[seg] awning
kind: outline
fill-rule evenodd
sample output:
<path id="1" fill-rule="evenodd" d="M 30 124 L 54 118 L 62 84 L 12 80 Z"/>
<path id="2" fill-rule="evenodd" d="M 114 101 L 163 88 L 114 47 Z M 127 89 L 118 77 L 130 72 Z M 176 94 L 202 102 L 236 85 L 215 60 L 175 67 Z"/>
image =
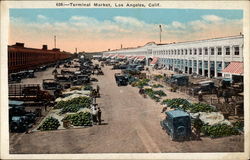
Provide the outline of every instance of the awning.
<path id="1" fill-rule="evenodd" d="M 150 64 L 151 65 L 155 65 L 158 61 L 159 58 L 158 57 L 154 57 Z"/>
<path id="2" fill-rule="evenodd" d="M 110 54 L 107 54 L 103 55 L 103 58 L 107 58 L 111 55 Z"/>
<path id="3" fill-rule="evenodd" d="M 117 57 L 121 59 L 125 59 L 127 57 L 124 55 L 118 55 Z"/>
<path id="4" fill-rule="evenodd" d="M 136 56 L 128 56 L 128 59 L 132 59 L 136 58 Z"/>
<path id="5" fill-rule="evenodd" d="M 136 60 L 142 61 L 143 60 L 147 57 L 143 56 L 137 56 Z"/>
<path id="6" fill-rule="evenodd" d="M 230 62 L 230 64 L 224 69 L 221 71 L 224 73 L 239 75 L 243 75 L 244 71 L 244 66 L 243 62 Z"/>
<path id="7" fill-rule="evenodd" d="M 109 57 L 113 59 L 114 58 L 118 56 L 116 54 L 112 54 L 112 55 Z"/>

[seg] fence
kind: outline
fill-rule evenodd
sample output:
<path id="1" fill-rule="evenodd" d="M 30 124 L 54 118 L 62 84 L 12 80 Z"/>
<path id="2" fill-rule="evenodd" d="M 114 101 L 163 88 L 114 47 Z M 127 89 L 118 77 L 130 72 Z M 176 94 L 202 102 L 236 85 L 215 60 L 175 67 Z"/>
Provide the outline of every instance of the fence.
<path id="1" fill-rule="evenodd" d="M 38 84 L 20 84 L 22 85 L 18 84 L 20 85 L 9 85 L 9 96 L 15 97 L 16 96 L 25 96 L 25 94 L 24 90 L 27 88 L 35 88 L 36 90 L 40 90 L 40 85 Z"/>

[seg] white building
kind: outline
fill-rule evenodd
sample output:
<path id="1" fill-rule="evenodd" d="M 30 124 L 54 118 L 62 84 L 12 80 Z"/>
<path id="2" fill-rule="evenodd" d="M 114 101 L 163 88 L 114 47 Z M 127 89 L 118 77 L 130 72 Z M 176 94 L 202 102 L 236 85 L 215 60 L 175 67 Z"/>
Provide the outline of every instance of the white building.
<path id="1" fill-rule="evenodd" d="M 243 35 L 239 35 L 237 36 L 233 36 L 220 38 L 216 38 L 201 40 L 174 43 L 166 44 L 156 44 L 152 42 L 148 43 L 144 46 L 135 48 L 124 49 L 112 51 L 104 52 L 104 55 L 116 54 L 121 55 L 119 54 L 130 56 L 145 56 L 146 64 L 149 65 L 149 62 L 152 61 L 153 57 L 158 57 L 159 59 L 158 64 L 164 66 L 170 70 L 181 72 L 189 74 L 196 73 L 208 77 L 226 77 L 230 78 L 234 75 L 243 76 Z"/>

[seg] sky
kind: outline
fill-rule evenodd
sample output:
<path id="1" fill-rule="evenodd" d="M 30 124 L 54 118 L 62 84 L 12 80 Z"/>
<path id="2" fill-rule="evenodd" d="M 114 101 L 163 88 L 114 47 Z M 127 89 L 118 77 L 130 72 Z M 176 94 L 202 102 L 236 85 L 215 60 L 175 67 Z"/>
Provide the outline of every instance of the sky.
<path id="1" fill-rule="evenodd" d="M 148 42 L 154 42 L 159 43 L 159 34 L 160 30 L 159 25 L 163 26 L 161 34 L 162 39 L 162 43 L 179 42 L 237 35 L 243 30 L 243 26 L 242 22 L 243 14 L 243 10 L 222 10 L 188 9 L 168 9 L 114 8 L 82 8 L 80 9 L 10 9 L 10 19 L 9 46 L 18 42 L 24 42 L 26 47 L 41 48 L 43 44 L 47 44 L 49 49 L 54 48 L 54 37 L 56 34 L 57 40 L 56 47 L 65 51 L 74 52 L 76 47 L 78 52 L 84 51 L 87 52 L 94 52 L 117 49 L 123 47 L 123 48 L 140 46 L 144 45 Z"/>

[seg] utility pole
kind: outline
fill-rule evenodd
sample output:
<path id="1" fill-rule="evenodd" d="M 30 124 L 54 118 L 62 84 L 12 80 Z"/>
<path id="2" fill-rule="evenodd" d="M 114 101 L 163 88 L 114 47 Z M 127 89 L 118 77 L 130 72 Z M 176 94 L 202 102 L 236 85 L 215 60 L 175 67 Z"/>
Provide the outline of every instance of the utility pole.
<path id="1" fill-rule="evenodd" d="M 54 48 L 56 48 L 56 36 L 54 36 Z"/>
<path id="2" fill-rule="evenodd" d="M 77 55 L 77 48 L 75 48 L 75 51 Z"/>
<path id="3" fill-rule="evenodd" d="M 162 27 L 163 26 L 159 25 L 160 33 L 160 45 L 161 43 L 161 37 Z"/>

